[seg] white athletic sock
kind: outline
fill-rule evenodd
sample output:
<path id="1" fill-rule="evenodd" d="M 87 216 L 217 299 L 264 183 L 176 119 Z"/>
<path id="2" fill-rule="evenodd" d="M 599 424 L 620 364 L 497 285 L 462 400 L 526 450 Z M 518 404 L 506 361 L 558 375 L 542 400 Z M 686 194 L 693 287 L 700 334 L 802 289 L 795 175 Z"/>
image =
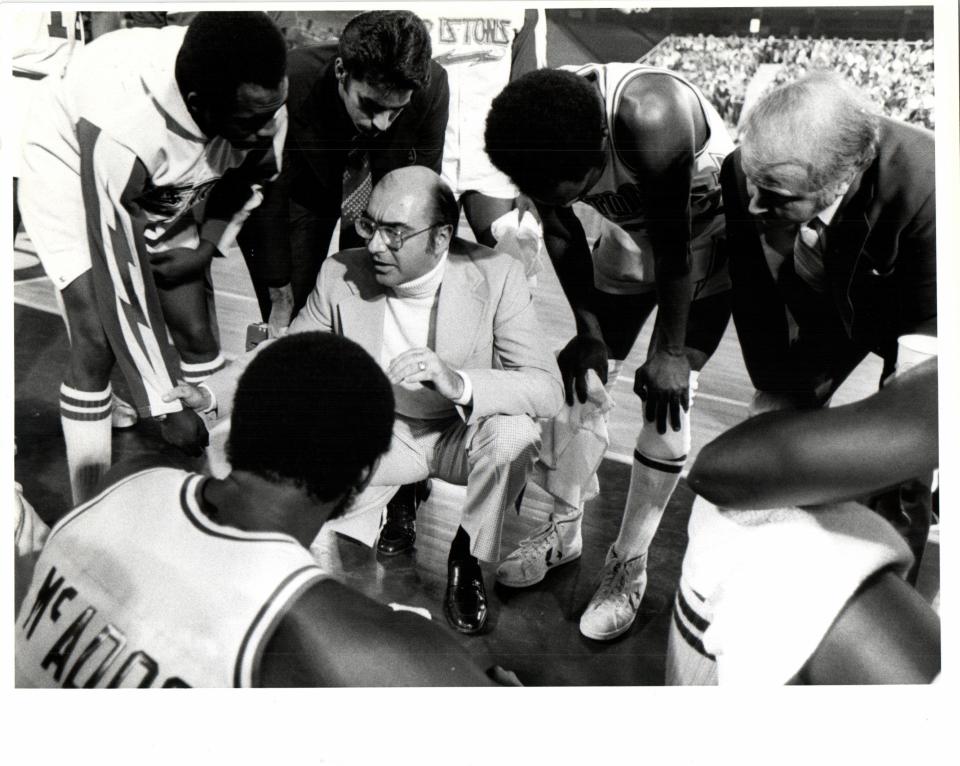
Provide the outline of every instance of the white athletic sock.
<path id="1" fill-rule="evenodd" d="M 80 504 L 92 496 L 99 482 L 111 463 L 111 428 L 112 390 L 110 384 L 103 391 L 91 392 L 75 389 L 64 383 L 60 388 L 60 401 L 61 423 L 65 441 L 69 474 L 74 504 Z"/>
<path id="2" fill-rule="evenodd" d="M 681 411 L 681 430 L 675 433 L 669 426 L 666 434 L 657 434 L 656 425 L 644 420 L 636 445 L 629 489 L 619 534 L 614 544 L 614 548 L 618 556 L 624 559 L 630 559 L 647 553 L 668 502 L 676 487 L 690 447 L 690 432 L 689 413 Z"/>
<path id="3" fill-rule="evenodd" d="M 196 385 L 224 367 L 225 365 L 225 359 L 221 352 L 213 359 L 205 362 L 189 363 L 181 361 L 181 369 L 185 382 Z"/>

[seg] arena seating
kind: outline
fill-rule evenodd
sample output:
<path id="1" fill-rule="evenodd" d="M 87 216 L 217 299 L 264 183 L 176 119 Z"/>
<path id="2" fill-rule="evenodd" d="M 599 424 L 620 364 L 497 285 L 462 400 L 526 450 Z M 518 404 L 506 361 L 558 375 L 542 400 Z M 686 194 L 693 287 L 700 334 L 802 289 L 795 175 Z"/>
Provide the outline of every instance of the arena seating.
<path id="1" fill-rule="evenodd" d="M 738 125 L 748 87 L 759 67 L 765 64 L 779 65 L 780 69 L 770 81 L 769 88 L 791 81 L 814 69 L 829 69 L 843 73 L 856 85 L 865 89 L 886 115 L 934 129 L 934 50 L 932 41 L 828 39 L 726 36 L 722 37 L 700 34 L 695 36 L 672 35 L 664 39 L 641 60 L 645 63 L 678 71 L 702 88 L 731 127 Z"/>

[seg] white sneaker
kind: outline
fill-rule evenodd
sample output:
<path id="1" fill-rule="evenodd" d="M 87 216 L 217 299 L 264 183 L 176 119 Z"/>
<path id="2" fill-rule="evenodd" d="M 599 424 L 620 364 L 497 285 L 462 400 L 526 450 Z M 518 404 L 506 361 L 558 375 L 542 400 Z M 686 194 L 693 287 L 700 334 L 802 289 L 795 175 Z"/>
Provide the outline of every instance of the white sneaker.
<path id="1" fill-rule="evenodd" d="M 115 394 L 111 397 L 113 406 L 111 415 L 112 427 L 116 429 L 124 429 L 132 427 L 137 424 L 139 417 L 135 408 Z"/>
<path id="2" fill-rule="evenodd" d="M 584 636 L 596 640 L 610 640 L 626 632 L 634 622 L 647 585 L 646 563 L 647 555 L 643 554 L 625 561 L 619 558 L 611 545 L 599 577 L 599 586 L 580 619 L 580 631 Z"/>
<path id="3" fill-rule="evenodd" d="M 550 569 L 577 559 L 582 555 L 581 512 L 576 516 L 556 521 L 551 514 L 551 520 L 535 531 L 531 536 L 520 541 L 520 545 L 501 562 L 496 573 L 497 583 L 514 588 L 526 587 L 542 581 Z"/>

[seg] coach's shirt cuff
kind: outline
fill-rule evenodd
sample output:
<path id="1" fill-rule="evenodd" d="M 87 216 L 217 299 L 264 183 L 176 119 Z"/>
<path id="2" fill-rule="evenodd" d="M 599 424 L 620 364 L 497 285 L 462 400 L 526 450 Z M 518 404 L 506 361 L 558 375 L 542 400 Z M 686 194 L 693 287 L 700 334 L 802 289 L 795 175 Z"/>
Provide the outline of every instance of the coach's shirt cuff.
<path id="1" fill-rule="evenodd" d="M 471 379 L 464 371 L 456 370 L 455 372 L 459 375 L 463 382 L 463 390 L 460 396 L 452 401 L 459 406 L 467 406 L 471 404 L 473 395 L 473 391 Z"/>
<path id="2" fill-rule="evenodd" d="M 216 413 L 218 405 L 215 393 L 205 383 L 199 383 L 198 388 L 202 389 L 208 393 L 211 401 L 210 405 L 201 411 L 204 414 Z"/>

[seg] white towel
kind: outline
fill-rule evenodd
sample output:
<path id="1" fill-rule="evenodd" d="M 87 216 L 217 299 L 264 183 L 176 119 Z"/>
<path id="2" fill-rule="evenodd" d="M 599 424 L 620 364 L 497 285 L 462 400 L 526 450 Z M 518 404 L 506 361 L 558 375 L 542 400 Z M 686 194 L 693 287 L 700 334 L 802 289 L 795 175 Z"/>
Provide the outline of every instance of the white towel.
<path id="1" fill-rule="evenodd" d="M 524 266 L 525 276 L 529 279 L 537 275 L 543 268 L 540 255 L 543 248 L 543 237 L 541 228 L 535 217 L 527 210 L 521 217 L 519 209 L 513 209 L 491 223 L 491 233 L 497 241 L 496 250 L 510 254 L 519 259 Z"/>
<path id="2" fill-rule="evenodd" d="M 556 509 L 561 515 L 576 511 L 600 491 L 596 473 L 609 444 L 609 438 L 606 415 L 615 405 L 595 372 L 591 370 L 587 374 L 587 401 L 581 404 L 575 396 L 573 406 L 564 405 L 553 419 L 541 422 L 542 449 L 531 476 L 532 480 L 554 497 Z"/>
<path id="3" fill-rule="evenodd" d="M 868 577 L 891 566 L 901 577 L 906 574 L 914 558 L 905 542 L 887 522 L 865 506 L 849 502 L 814 509 L 784 508 L 767 511 L 722 511 L 702 498 L 697 498 L 690 521 L 690 543 L 684 562 L 684 577 L 692 589 L 705 598 L 710 624 L 703 634 L 704 649 L 717 657 L 720 684 L 783 685 L 797 674 L 818 646 L 844 605 Z"/>

